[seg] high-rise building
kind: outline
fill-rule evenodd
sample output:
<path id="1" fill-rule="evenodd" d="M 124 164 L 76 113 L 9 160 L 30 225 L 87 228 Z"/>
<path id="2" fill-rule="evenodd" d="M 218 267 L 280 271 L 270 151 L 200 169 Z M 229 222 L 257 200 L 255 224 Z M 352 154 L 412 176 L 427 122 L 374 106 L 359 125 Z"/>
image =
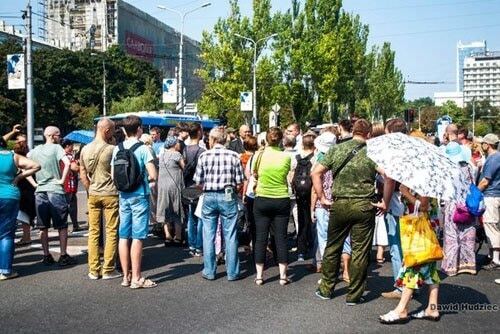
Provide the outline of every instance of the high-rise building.
<path id="1" fill-rule="evenodd" d="M 463 78 L 463 74 L 464 62 L 465 58 L 480 54 L 484 54 L 487 50 L 487 45 L 485 40 L 481 41 L 477 41 L 466 44 L 463 44 L 460 40 L 457 44 L 457 52 L 456 75 L 456 91 L 459 92 L 463 91 L 463 85 L 464 87 Z"/>
<path id="2" fill-rule="evenodd" d="M 180 34 L 168 25 L 122 0 L 43 0 L 45 3 L 44 7 L 47 15 L 44 21 L 43 37 L 49 43 L 75 51 L 86 49 L 105 51 L 112 45 L 118 45 L 129 55 L 151 63 L 162 72 L 165 78 L 175 78 L 179 61 L 179 52 Z M 184 35 L 183 54 L 184 72 L 183 76 L 187 102 L 193 102 L 201 95 L 202 81 L 195 75 L 194 71 L 202 66 L 198 56 L 200 52 L 199 43 Z M 181 25 L 176 20 L 175 24 Z"/>
<path id="3" fill-rule="evenodd" d="M 480 101 L 489 100 L 492 106 L 500 106 L 500 52 L 489 52 L 485 54 L 465 58 L 463 72 L 464 82 L 464 103 L 470 103 L 474 99 Z"/>

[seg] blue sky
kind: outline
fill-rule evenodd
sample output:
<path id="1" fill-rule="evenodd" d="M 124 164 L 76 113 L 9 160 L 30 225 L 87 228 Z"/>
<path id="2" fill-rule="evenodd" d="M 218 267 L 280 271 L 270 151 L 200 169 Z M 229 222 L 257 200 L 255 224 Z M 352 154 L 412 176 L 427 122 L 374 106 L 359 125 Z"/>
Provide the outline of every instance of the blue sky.
<path id="1" fill-rule="evenodd" d="M 435 85 L 406 85 L 406 98 L 412 99 L 424 96 L 432 96 L 435 91 L 444 91 L 455 90 L 456 43 L 459 39 L 465 42 L 477 40 L 487 40 L 489 50 L 500 50 L 500 0 L 344 0 L 344 7 L 347 11 L 359 14 L 363 22 L 370 25 L 370 44 L 380 45 L 385 41 L 389 41 L 396 52 L 396 63 L 403 73 L 405 79 L 419 81 L 444 81 L 449 84 Z M 196 39 L 200 39 L 202 31 L 211 29 L 219 16 L 225 16 L 228 12 L 228 0 L 211 0 L 212 5 L 187 16 L 185 30 L 186 34 Z M 130 0 L 129 3 L 145 11 L 177 29 L 181 28 L 179 17 L 156 8 L 160 4 L 183 11 L 194 8 L 206 2 L 205 0 Z M 0 1 L 0 16 L 11 15 L 25 7 L 27 1 L 17 0 L 13 1 Z M 272 0 L 273 10 L 285 11 L 289 8 L 291 0 Z M 251 0 L 239 0 L 243 15 L 252 16 Z M 9 23 L 21 23 L 13 19 L 7 19 Z M 34 10 L 37 10 L 37 1 L 33 1 Z"/>

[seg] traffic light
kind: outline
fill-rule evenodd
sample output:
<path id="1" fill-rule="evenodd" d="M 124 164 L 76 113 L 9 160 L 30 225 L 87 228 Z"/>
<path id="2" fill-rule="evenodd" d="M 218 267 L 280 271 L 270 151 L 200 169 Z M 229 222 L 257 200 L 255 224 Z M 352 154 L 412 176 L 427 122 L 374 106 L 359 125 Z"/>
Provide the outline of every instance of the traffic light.
<path id="1" fill-rule="evenodd" d="M 414 122 L 415 112 L 415 110 L 413 109 L 405 109 L 404 112 L 404 120 L 409 124 Z"/>

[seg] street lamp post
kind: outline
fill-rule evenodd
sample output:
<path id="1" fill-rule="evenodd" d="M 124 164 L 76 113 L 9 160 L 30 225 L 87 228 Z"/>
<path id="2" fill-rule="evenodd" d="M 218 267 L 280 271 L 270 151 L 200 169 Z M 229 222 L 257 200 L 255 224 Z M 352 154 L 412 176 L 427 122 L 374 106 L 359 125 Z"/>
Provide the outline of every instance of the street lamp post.
<path id="1" fill-rule="evenodd" d="M 185 19 L 187 15 L 197 10 L 210 6 L 211 4 L 210 2 L 206 2 L 200 6 L 188 11 L 183 12 L 161 5 L 156 6 L 160 9 L 168 11 L 175 13 L 179 15 L 181 19 L 180 41 L 179 50 L 179 58 L 178 81 L 178 86 L 177 99 L 178 103 L 177 108 L 184 114 L 184 98 L 183 75 L 183 51 L 184 35 L 184 31 Z"/>
<path id="2" fill-rule="evenodd" d="M 256 96 L 257 94 L 256 73 L 257 51 L 257 46 L 260 41 L 265 41 L 278 35 L 276 33 L 260 39 L 256 41 L 254 39 L 240 35 L 240 34 L 235 33 L 235 36 L 239 37 L 248 41 L 252 43 L 254 47 L 253 67 L 253 85 L 252 100 L 253 98 L 252 105 L 252 128 L 254 135 L 257 133 L 257 100 Z"/>
<path id="3" fill-rule="evenodd" d="M 474 138 L 475 132 L 475 97 L 473 97 L 472 100 L 472 135 Z"/>

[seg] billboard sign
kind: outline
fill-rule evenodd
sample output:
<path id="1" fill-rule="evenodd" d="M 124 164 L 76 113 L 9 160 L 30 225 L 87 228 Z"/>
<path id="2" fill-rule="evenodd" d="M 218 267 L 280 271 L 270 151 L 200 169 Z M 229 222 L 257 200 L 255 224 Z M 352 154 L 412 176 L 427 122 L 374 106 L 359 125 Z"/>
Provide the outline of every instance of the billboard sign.
<path id="1" fill-rule="evenodd" d="M 7 69 L 8 85 L 8 89 L 25 89 L 25 63 L 24 54 L 12 54 L 7 56 Z"/>
<path id="2" fill-rule="evenodd" d="M 240 101 L 241 111 L 252 111 L 252 92 L 240 92 Z"/>
<path id="3" fill-rule="evenodd" d="M 163 79 L 162 88 L 162 102 L 165 103 L 177 103 L 177 80 L 172 78 L 166 78 L 168 79 Z"/>
<path id="4" fill-rule="evenodd" d="M 125 34 L 125 47 L 127 54 L 131 55 L 135 57 L 149 62 L 153 62 L 154 58 L 154 46 L 153 42 L 140 36 L 133 33 L 127 31 Z"/>

